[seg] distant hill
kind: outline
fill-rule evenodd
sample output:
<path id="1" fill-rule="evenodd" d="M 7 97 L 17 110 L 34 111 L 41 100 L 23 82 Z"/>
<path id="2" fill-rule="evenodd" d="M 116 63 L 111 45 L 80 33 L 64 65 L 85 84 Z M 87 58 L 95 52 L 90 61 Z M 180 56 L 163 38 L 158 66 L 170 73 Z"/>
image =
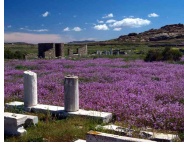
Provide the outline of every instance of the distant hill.
<path id="1" fill-rule="evenodd" d="M 182 40 L 179 42 L 184 42 L 184 24 L 174 24 L 172 25 L 168 25 L 164 26 L 159 29 L 153 29 L 140 33 L 131 33 L 127 35 L 123 35 L 118 38 L 113 40 L 113 41 L 120 42 L 158 42 L 165 41 Z"/>
<path id="2" fill-rule="evenodd" d="M 93 43 L 97 41 L 88 40 L 85 40 L 83 41 L 74 41 L 67 43 L 70 44 L 82 44 Z"/>
<path id="3" fill-rule="evenodd" d="M 19 45 L 32 45 L 34 44 L 23 42 L 4 42 L 4 44 Z"/>

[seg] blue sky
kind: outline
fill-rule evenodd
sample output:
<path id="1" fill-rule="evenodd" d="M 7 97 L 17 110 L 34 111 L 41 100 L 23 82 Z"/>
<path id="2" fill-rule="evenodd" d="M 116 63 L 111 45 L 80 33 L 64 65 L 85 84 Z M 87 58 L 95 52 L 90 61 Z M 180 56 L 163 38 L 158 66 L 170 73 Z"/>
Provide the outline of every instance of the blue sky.
<path id="1" fill-rule="evenodd" d="M 26 42 L 30 43 L 49 42 L 65 42 L 87 40 L 107 40 L 117 38 L 121 35 L 124 35 L 133 32 L 142 32 L 154 28 L 159 28 L 165 25 L 170 24 L 184 23 L 184 0 L 4 0 L 4 42 Z"/>

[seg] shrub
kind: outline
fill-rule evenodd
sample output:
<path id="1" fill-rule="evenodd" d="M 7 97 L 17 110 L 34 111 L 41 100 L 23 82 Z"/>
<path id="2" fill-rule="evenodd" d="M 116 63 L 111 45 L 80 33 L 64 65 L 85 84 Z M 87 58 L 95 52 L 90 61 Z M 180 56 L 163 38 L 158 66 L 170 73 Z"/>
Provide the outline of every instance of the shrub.
<path id="1" fill-rule="evenodd" d="M 5 50 L 4 53 L 4 58 L 6 59 L 10 59 L 14 57 L 14 54 L 9 50 Z"/>
<path id="2" fill-rule="evenodd" d="M 14 58 L 17 59 L 24 59 L 26 54 L 25 52 L 17 51 L 14 53 Z"/>
<path id="3" fill-rule="evenodd" d="M 167 46 L 164 50 L 162 56 L 163 54 L 163 60 L 166 61 L 168 60 L 173 61 L 179 61 L 181 59 L 182 55 L 182 53 L 178 50 L 180 49 L 175 49 L 167 48 Z"/>
<path id="4" fill-rule="evenodd" d="M 182 56 L 182 53 L 178 50 L 180 49 L 172 49 L 169 47 L 164 47 L 166 48 L 162 51 L 158 49 L 155 49 L 149 50 L 144 60 L 148 62 L 148 61 L 152 62 L 153 61 L 180 61 L 180 60 Z"/>
<path id="5" fill-rule="evenodd" d="M 161 61 L 162 59 L 162 52 L 158 49 L 152 49 L 150 50 L 149 50 L 144 60 L 148 62 L 149 60 L 149 62 L 156 61 Z"/>
<path id="6" fill-rule="evenodd" d="M 25 55 L 28 53 L 24 52 L 18 51 L 13 52 L 9 50 L 5 50 L 4 53 L 4 58 L 7 59 L 25 59 Z"/>

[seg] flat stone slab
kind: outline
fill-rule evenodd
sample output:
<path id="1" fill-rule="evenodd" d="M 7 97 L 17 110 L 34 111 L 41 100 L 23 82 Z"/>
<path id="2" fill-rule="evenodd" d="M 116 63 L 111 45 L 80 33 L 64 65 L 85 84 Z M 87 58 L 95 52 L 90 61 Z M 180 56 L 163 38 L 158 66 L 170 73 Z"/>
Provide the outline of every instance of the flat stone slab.
<path id="1" fill-rule="evenodd" d="M 114 133 L 120 135 L 120 134 L 123 135 L 131 136 L 134 130 L 129 129 L 121 127 L 122 126 L 119 126 L 111 124 L 112 125 L 107 125 L 103 126 L 99 125 L 95 128 L 98 129 L 100 128 L 101 129 L 107 130 L 114 131 Z"/>
<path id="2" fill-rule="evenodd" d="M 134 138 L 123 136 L 116 135 L 112 134 L 105 133 L 93 131 L 89 131 L 86 136 L 86 142 L 154 142 L 154 141 L 142 139 Z"/>
<path id="3" fill-rule="evenodd" d="M 79 111 L 75 112 L 67 112 L 68 115 L 75 116 L 76 115 L 81 116 L 85 116 L 98 119 L 101 120 L 102 120 L 103 123 L 109 123 L 112 119 L 112 113 L 105 112 L 93 111 L 87 110 L 79 109 Z"/>
<path id="4" fill-rule="evenodd" d="M 178 135 L 170 134 L 159 133 L 155 133 L 147 131 L 140 131 L 140 135 L 144 138 L 156 141 L 169 141 L 169 142 L 171 141 L 179 138 Z M 131 134 L 135 131 L 127 128 L 125 128 L 111 124 L 111 125 L 100 126 L 99 124 L 96 128 L 96 129 L 100 128 L 103 129 L 113 131 L 119 135 L 121 134 L 122 135 L 130 136 L 130 134 Z"/>
<path id="5" fill-rule="evenodd" d="M 5 106 L 7 108 L 11 108 L 9 109 L 17 107 L 19 107 L 17 108 L 24 107 L 24 102 L 14 101 L 15 102 L 6 103 Z"/>
<path id="6" fill-rule="evenodd" d="M 50 105 L 37 104 L 36 106 L 32 106 L 31 109 L 32 110 L 30 111 L 37 112 L 47 113 L 47 112 L 56 114 L 64 112 L 64 107 L 62 107 Z"/>
<path id="7" fill-rule="evenodd" d="M 73 142 L 86 142 L 86 140 L 79 139 L 75 141 Z"/>
<path id="8" fill-rule="evenodd" d="M 49 113 L 57 115 L 60 115 L 64 117 L 71 116 L 82 116 L 89 117 L 97 119 L 102 120 L 103 123 L 107 123 L 111 121 L 112 119 L 112 113 L 104 112 L 94 111 L 79 109 L 78 111 L 74 112 L 66 112 L 64 109 L 64 107 L 50 105 L 38 104 L 35 106 L 30 107 L 31 111 L 36 112 Z M 14 107 L 18 105 L 18 104 L 22 104 L 23 102 L 22 103 L 18 102 L 20 103 L 16 103 L 10 102 L 12 103 L 8 103 L 7 106 L 11 106 L 12 107 L 14 103 L 15 106 Z"/>
<path id="9" fill-rule="evenodd" d="M 153 132 L 141 131 L 140 133 L 144 135 L 150 137 L 148 138 L 153 140 L 160 141 L 169 141 L 169 142 L 175 139 L 178 139 L 179 138 L 178 135 L 171 134 L 157 133 Z"/>

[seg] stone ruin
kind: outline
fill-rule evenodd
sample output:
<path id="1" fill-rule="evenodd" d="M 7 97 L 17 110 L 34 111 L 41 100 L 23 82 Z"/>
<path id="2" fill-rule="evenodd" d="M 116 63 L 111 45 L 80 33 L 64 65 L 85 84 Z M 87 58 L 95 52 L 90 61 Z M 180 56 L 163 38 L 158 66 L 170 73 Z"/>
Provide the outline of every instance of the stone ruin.
<path id="1" fill-rule="evenodd" d="M 37 74 L 33 72 L 29 71 L 24 71 L 24 102 L 19 102 L 15 101 L 15 102 L 6 103 L 5 108 L 18 108 L 23 107 L 25 111 L 30 112 L 35 112 L 48 113 L 48 112 L 54 115 L 70 116 L 84 116 L 99 120 L 100 119 L 102 123 L 108 123 L 112 122 L 112 113 L 97 111 L 84 110 L 79 108 L 79 80 L 78 76 L 70 75 L 65 76 L 64 81 L 64 107 L 48 105 L 38 104 L 37 99 L 38 95 L 37 94 Z M 85 142 L 156 142 L 168 142 L 180 140 L 179 136 L 174 134 L 158 133 L 152 132 L 152 128 L 146 128 L 139 131 L 130 128 L 126 128 L 119 126 L 114 125 L 111 123 L 110 125 L 100 126 L 102 125 L 97 125 L 94 130 L 99 130 L 103 131 L 108 130 L 112 132 L 113 134 L 106 133 L 97 131 L 91 130 L 86 134 L 86 140 L 78 140 Z M 8 112 L 4 112 L 4 134 L 11 135 L 24 135 L 28 132 L 23 127 L 26 126 L 34 125 L 38 123 L 38 117 L 30 115 L 18 114 Z M 134 138 L 133 135 L 135 132 L 140 138 Z"/>
<path id="2" fill-rule="evenodd" d="M 77 53 L 75 53 L 77 54 L 73 53 L 73 49 L 68 49 L 68 55 L 71 57 L 75 55 L 82 56 L 88 55 L 88 50 L 87 45 L 82 46 L 84 47 L 77 48 Z"/>
<path id="3" fill-rule="evenodd" d="M 87 55 L 88 54 L 87 45 L 86 45 L 82 47 L 77 49 L 78 56 L 79 54 L 80 56 L 83 55 Z"/>
<path id="4" fill-rule="evenodd" d="M 61 57 L 61 58 L 65 57 L 64 44 L 65 43 L 39 43 L 38 46 L 38 58 L 56 58 Z M 87 45 L 84 46 L 79 48 L 77 48 L 77 54 L 75 54 L 73 53 L 73 49 L 68 49 L 68 55 L 71 57 L 75 55 L 82 56 L 84 56 L 88 54 L 88 52 Z"/>
<path id="5" fill-rule="evenodd" d="M 117 49 L 112 49 L 111 47 L 110 51 L 104 50 L 106 51 L 101 51 L 97 50 L 96 53 L 96 55 L 126 55 L 127 53 L 127 52 Z"/>
<path id="6" fill-rule="evenodd" d="M 64 43 L 39 43 L 38 46 L 38 58 L 52 58 L 59 57 L 63 57 L 65 56 L 64 51 Z"/>

